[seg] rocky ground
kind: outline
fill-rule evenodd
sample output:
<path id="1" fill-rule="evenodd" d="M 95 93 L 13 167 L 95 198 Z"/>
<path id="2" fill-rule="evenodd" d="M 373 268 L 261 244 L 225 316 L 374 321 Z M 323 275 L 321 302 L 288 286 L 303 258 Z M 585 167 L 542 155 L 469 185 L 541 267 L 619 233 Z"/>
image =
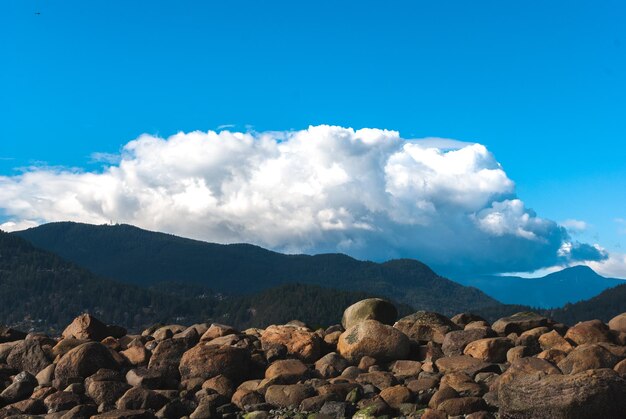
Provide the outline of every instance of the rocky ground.
<path id="1" fill-rule="evenodd" d="M 0 418 L 201 418 L 330 418 L 347 417 L 472 418 L 626 418 L 626 314 L 619 315 L 606 324 L 594 319 L 569 328 L 534 313 L 519 313 L 491 324 L 472 314 L 459 314 L 450 319 L 433 312 L 418 312 L 398 320 L 395 307 L 382 299 L 367 299 L 346 309 L 341 325 L 313 331 L 300 322 L 241 331 L 219 324 L 169 325 L 147 329 L 140 335 L 130 335 L 121 327 L 106 325 L 86 313 L 75 319 L 59 337 L 23 333 L 9 328 L 0 328 Z"/>

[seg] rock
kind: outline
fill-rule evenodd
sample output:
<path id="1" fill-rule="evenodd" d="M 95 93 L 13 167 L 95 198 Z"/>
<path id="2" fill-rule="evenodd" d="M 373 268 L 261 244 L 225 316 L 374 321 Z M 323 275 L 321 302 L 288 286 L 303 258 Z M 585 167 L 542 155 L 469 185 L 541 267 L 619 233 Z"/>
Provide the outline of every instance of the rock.
<path id="1" fill-rule="evenodd" d="M 529 375 L 540 377 L 551 375 L 561 375 L 561 371 L 556 367 L 547 361 L 532 357 L 523 358 L 513 361 L 508 369 L 494 382 L 493 389 L 497 389 L 498 387 L 509 383 L 517 379 L 517 378 Z"/>
<path id="2" fill-rule="evenodd" d="M 48 412 L 42 400 L 38 399 L 34 399 L 30 398 L 13 404 L 10 407 L 15 408 L 21 412 L 28 415 L 33 415 L 44 414 Z M 2 416 L 0 413 L 0 417 Z"/>
<path id="3" fill-rule="evenodd" d="M 613 369 L 619 374 L 619 375 L 624 376 L 626 375 L 626 359 L 624 359 L 616 364 Z"/>
<path id="4" fill-rule="evenodd" d="M 82 381 L 85 378 L 95 373 L 101 368 L 117 370 L 118 366 L 109 349 L 97 342 L 89 342 L 80 345 L 69 351 L 58 361 L 55 371 L 54 387 L 59 388 L 64 388 L 68 385 L 76 380 Z"/>
<path id="5" fill-rule="evenodd" d="M 116 401 L 126 393 L 131 387 L 127 383 L 118 381 L 89 381 L 89 384 L 86 384 L 86 394 L 97 404 L 115 405 Z"/>
<path id="6" fill-rule="evenodd" d="M 375 386 L 379 389 L 384 389 L 398 384 L 398 380 L 396 378 L 391 372 L 378 371 L 360 374 L 360 375 L 356 377 L 356 382 L 362 384 L 371 384 Z"/>
<path id="7" fill-rule="evenodd" d="M 422 363 L 418 361 L 404 360 L 400 360 L 393 363 L 390 370 L 396 377 L 403 379 L 418 376 L 421 371 L 422 367 Z"/>
<path id="8" fill-rule="evenodd" d="M 143 409 L 139 410 L 114 410 L 104 413 L 99 414 L 91 417 L 91 419 L 152 419 L 156 416 L 150 411 Z"/>
<path id="9" fill-rule="evenodd" d="M 476 315 L 472 313 L 461 313 L 452 317 L 450 320 L 461 328 L 463 328 L 470 323 L 479 321 L 486 323 L 486 320 L 480 316 Z"/>
<path id="10" fill-rule="evenodd" d="M 82 405 L 78 405 L 74 407 L 64 414 L 60 419 L 73 419 L 86 418 L 90 418 L 97 415 L 97 407 L 93 405 L 84 404 Z"/>
<path id="11" fill-rule="evenodd" d="M 63 338 L 74 338 L 80 340 L 89 340 L 100 341 L 109 336 L 110 336 L 108 327 L 90 314 L 85 313 L 75 318 L 70 325 L 68 325 L 62 334 Z"/>
<path id="12" fill-rule="evenodd" d="M 447 333 L 444 337 L 442 345 L 442 351 L 445 356 L 462 355 L 465 348 L 471 342 L 486 338 L 493 334 L 487 329 L 471 329 L 469 330 L 458 330 Z"/>
<path id="13" fill-rule="evenodd" d="M 388 301 L 378 298 L 371 298 L 362 300 L 350 306 L 344 311 L 342 319 L 342 326 L 347 329 L 364 320 L 375 320 L 387 325 L 392 325 L 397 319 L 398 313 L 396 307 Z"/>
<path id="14" fill-rule="evenodd" d="M 13 346 L 7 358 L 7 363 L 10 367 L 20 371 L 26 371 L 34 375 L 52 363 L 48 358 L 39 341 L 35 339 L 26 339 Z"/>
<path id="15" fill-rule="evenodd" d="M 161 376 L 173 379 L 177 379 L 180 377 L 179 372 L 179 367 L 181 359 L 184 353 L 189 350 L 188 342 L 183 339 L 167 339 L 159 342 L 151 355 L 148 365 L 148 369 L 159 372 Z"/>
<path id="16" fill-rule="evenodd" d="M 543 334 L 538 338 L 538 342 L 542 350 L 554 349 L 562 351 L 566 353 L 570 352 L 573 348 L 573 346 L 555 330 Z"/>
<path id="17" fill-rule="evenodd" d="M 232 397 L 231 401 L 233 404 L 243 410 L 246 406 L 254 405 L 265 402 L 263 396 L 256 391 L 242 388 L 238 388 L 235 392 Z"/>
<path id="18" fill-rule="evenodd" d="M 299 410 L 309 412 L 319 412 L 325 403 L 329 401 L 340 401 L 339 397 L 335 394 L 326 394 L 324 395 L 320 395 L 309 397 L 305 399 L 300 403 Z"/>
<path id="19" fill-rule="evenodd" d="M 26 333 L 19 331 L 10 327 L 0 326 L 0 344 L 21 340 L 25 339 L 27 335 Z"/>
<path id="20" fill-rule="evenodd" d="M 35 378 L 30 374 L 26 372 L 23 372 L 14 378 L 14 382 L 4 389 L 0 394 L 0 404 L 10 404 L 18 402 L 27 398 L 32 394 L 37 384 Z"/>
<path id="21" fill-rule="evenodd" d="M 513 333 L 521 334 L 525 331 L 538 327 L 547 326 L 548 322 L 547 318 L 536 313 L 530 312 L 520 312 L 508 317 L 501 318 L 492 324 L 492 329 L 497 333 L 501 335 L 506 335 Z"/>
<path id="22" fill-rule="evenodd" d="M 173 338 L 174 335 L 183 331 L 186 330 L 186 327 L 181 325 L 165 325 L 167 326 L 162 326 L 158 328 L 152 333 L 152 337 L 159 342 L 164 340 Z"/>
<path id="23" fill-rule="evenodd" d="M 326 401 L 319 411 L 320 415 L 326 415 L 331 418 L 348 418 L 353 416 L 354 412 L 354 408 L 350 403 L 338 401 Z"/>
<path id="24" fill-rule="evenodd" d="M 71 337 L 69 338 L 61 339 L 52 349 L 52 354 L 53 358 L 57 359 L 61 357 L 74 348 L 86 342 Z"/>
<path id="25" fill-rule="evenodd" d="M 430 400 L 428 404 L 429 408 L 437 409 L 438 407 L 443 401 L 459 397 L 458 393 L 452 388 L 448 386 L 444 386 L 439 388 L 433 395 Z"/>
<path id="26" fill-rule="evenodd" d="M 239 333 L 237 331 L 237 330 L 229 326 L 224 325 L 215 323 L 213 323 L 202 335 L 200 339 L 201 342 L 204 342 L 212 340 L 216 338 Z"/>
<path id="27" fill-rule="evenodd" d="M 455 372 L 463 372 L 473 377 L 475 375 L 480 372 L 500 372 L 499 368 L 495 365 L 467 355 L 462 355 L 460 356 L 452 356 L 438 359 L 435 363 L 439 371 L 445 374 Z"/>
<path id="28" fill-rule="evenodd" d="M 311 386 L 304 384 L 294 384 L 290 385 L 273 385 L 268 387 L 265 396 L 265 400 L 269 403 L 276 406 L 285 408 L 292 407 L 298 407 L 303 400 L 307 398 L 315 395 L 315 392 Z"/>
<path id="29" fill-rule="evenodd" d="M 567 356 L 567 353 L 557 349 L 548 349 L 543 351 L 536 355 L 537 358 L 545 360 L 555 365 L 559 363 L 563 359 Z"/>
<path id="30" fill-rule="evenodd" d="M 214 391 L 221 395 L 230 400 L 234 393 L 235 387 L 232 381 L 227 377 L 223 375 L 219 375 L 206 380 L 202 385 L 202 389 L 209 389 Z"/>
<path id="31" fill-rule="evenodd" d="M 81 396 L 70 392 L 60 391 L 51 394 L 45 398 L 43 402 L 47 409 L 49 413 L 53 413 L 58 412 L 65 411 L 70 409 L 81 404 Z"/>
<path id="32" fill-rule="evenodd" d="M 196 409 L 197 405 L 194 401 L 186 400 L 176 399 L 169 402 L 158 411 L 156 415 L 159 418 L 181 418 L 186 417 L 190 414 Z"/>
<path id="33" fill-rule="evenodd" d="M 151 353 L 143 346 L 134 345 L 136 346 L 131 346 L 127 349 L 120 352 L 121 355 L 127 360 L 130 365 L 136 366 L 147 365 L 150 359 Z"/>
<path id="34" fill-rule="evenodd" d="M 508 350 L 514 346 L 512 342 L 507 338 L 483 338 L 469 343 L 464 350 L 464 354 L 487 362 L 498 363 L 506 362 L 506 357 Z"/>
<path id="35" fill-rule="evenodd" d="M 181 358 L 179 370 L 183 380 L 197 377 L 208 379 L 221 374 L 237 382 L 243 381 L 248 372 L 248 367 L 250 363 L 250 353 L 244 349 L 227 346 L 222 347 L 206 346 L 200 344 L 185 352 Z"/>
<path id="36" fill-rule="evenodd" d="M 618 332 L 622 332 L 626 333 L 626 313 L 622 313 L 612 318 L 608 323 L 608 327 L 612 330 Z M 1 342 L 1 337 L 0 340 Z"/>
<path id="37" fill-rule="evenodd" d="M 589 320 L 591 321 L 580 322 L 569 329 L 565 335 L 565 339 L 575 342 L 578 345 L 606 342 L 612 342 L 613 340 L 611 333 L 608 327 L 599 320 Z"/>
<path id="38" fill-rule="evenodd" d="M 349 362 L 344 358 L 334 352 L 332 352 L 322 357 L 316 361 L 314 366 L 316 371 L 324 378 L 330 378 L 339 376 L 349 365 Z"/>
<path id="39" fill-rule="evenodd" d="M 261 341 L 264 347 L 269 344 L 280 344 L 285 346 L 289 354 L 293 355 L 299 358 L 303 361 L 309 363 L 315 362 L 319 358 L 321 351 L 321 345 L 322 339 L 316 334 L 306 329 L 293 326 L 270 326 L 263 331 L 261 337 Z"/>
<path id="40" fill-rule="evenodd" d="M 40 386 L 47 386 L 51 385 L 54 376 L 54 372 L 57 364 L 51 364 L 46 367 L 37 373 L 36 377 L 35 377 L 37 381 Z"/>
<path id="41" fill-rule="evenodd" d="M 436 408 L 450 416 L 458 416 L 465 415 L 483 410 L 487 407 L 483 399 L 479 397 L 463 397 L 459 398 L 453 398 L 445 400 Z"/>
<path id="42" fill-rule="evenodd" d="M 352 363 L 356 363 L 364 356 L 370 356 L 380 361 L 390 361 L 402 359 L 408 356 L 410 348 L 409 338 L 394 327 L 388 326 L 374 320 L 364 320 L 344 332 L 340 337 L 337 348 L 340 355 Z"/>
<path id="43" fill-rule="evenodd" d="M 412 401 L 413 395 L 410 390 L 406 387 L 402 385 L 395 385 L 397 386 L 388 387 L 384 389 L 380 392 L 380 396 L 391 408 L 398 409 L 402 403 L 408 403 Z"/>
<path id="44" fill-rule="evenodd" d="M 116 405 L 116 409 L 121 410 L 152 409 L 153 411 L 157 411 L 163 407 L 168 401 L 167 397 L 164 396 L 155 391 L 138 387 L 132 387 L 123 394 L 122 397 L 117 400 Z"/>
<path id="45" fill-rule="evenodd" d="M 604 418 L 622 418 L 626 409 L 626 381 L 618 376 L 614 371 L 607 369 L 600 369 L 587 371 L 570 375 L 555 375 L 540 376 L 533 374 L 521 376 L 499 388 L 498 395 L 501 416 L 507 418 L 535 418 L 558 419 L 575 418 L 579 419 Z"/>
<path id="46" fill-rule="evenodd" d="M 177 380 L 173 380 L 163 375 L 159 372 L 155 370 L 150 370 L 141 366 L 140 368 L 132 369 L 128 371 L 125 377 L 128 384 L 132 386 L 138 386 L 150 389 L 175 388 L 177 387 Z"/>
<path id="47" fill-rule="evenodd" d="M 558 366 L 564 374 L 575 374 L 589 369 L 612 368 L 622 359 L 615 355 L 605 348 L 596 344 L 588 344 L 579 346 L 574 349 L 562 360 L 558 364 Z"/>
<path id="48" fill-rule="evenodd" d="M 307 366 L 298 359 L 287 359 L 285 360 L 279 360 L 274 362 L 266 369 L 265 374 L 266 379 L 274 380 L 278 384 L 293 384 L 308 377 L 309 373 Z"/>
<path id="49" fill-rule="evenodd" d="M 424 311 L 419 311 L 397 321 L 393 326 L 401 331 L 412 340 L 417 341 L 432 341 L 441 344 L 446 334 L 451 331 L 461 329 L 447 317 L 437 313 Z"/>

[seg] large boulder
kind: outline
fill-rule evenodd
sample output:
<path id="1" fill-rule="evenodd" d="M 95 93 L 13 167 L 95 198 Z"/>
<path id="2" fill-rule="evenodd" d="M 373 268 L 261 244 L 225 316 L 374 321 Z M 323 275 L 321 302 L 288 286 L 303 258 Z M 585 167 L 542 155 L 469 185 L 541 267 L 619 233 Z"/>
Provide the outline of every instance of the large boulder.
<path id="1" fill-rule="evenodd" d="M 91 340 L 100 341 L 109 336 L 110 334 L 107 326 L 96 318 L 89 314 L 84 313 L 74 319 L 71 324 L 66 327 L 62 334 L 63 338 L 74 338 L 80 340 Z"/>
<path id="2" fill-rule="evenodd" d="M 501 386 L 498 391 L 498 399 L 501 417 L 515 419 L 529 418 L 562 419 L 623 418 L 626 411 L 626 381 L 614 371 L 609 369 L 597 369 L 570 375 L 560 375 L 556 374 L 544 376 L 533 374 L 527 374 L 519 377 Z"/>
<path id="3" fill-rule="evenodd" d="M 315 396 L 315 390 L 310 385 L 304 384 L 294 384 L 290 385 L 273 385 L 268 387 L 265 394 L 265 398 L 266 402 L 276 406 L 284 408 L 293 407 L 298 407 L 302 401 L 310 397 Z"/>
<path id="4" fill-rule="evenodd" d="M 592 320 L 588 321 L 580 322 L 569 329 L 565 335 L 565 338 L 579 345 L 606 342 L 608 343 L 613 341 L 613 338 L 608 326 L 599 320 Z"/>
<path id="5" fill-rule="evenodd" d="M 277 383 L 286 384 L 292 384 L 309 377 L 309 371 L 306 365 L 301 361 L 297 359 L 286 359 L 284 360 L 278 360 L 272 363 L 265 371 L 265 378 L 269 380 L 273 380 Z"/>
<path id="6" fill-rule="evenodd" d="M 179 379 L 179 367 L 180 361 L 183 355 L 189 348 L 188 342 L 183 339 L 167 339 L 159 342 L 151 355 L 148 365 L 148 369 L 158 372 L 161 376 L 175 379 Z"/>
<path id="7" fill-rule="evenodd" d="M 181 359 L 179 368 L 180 374 L 182 379 L 199 378 L 208 379 L 221 374 L 236 382 L 241 382 L 247 375 L 250 362 L 250 354 L 247 350 L 235 347 L 227 346 L 218 347 L 216 346 L 208 346 L 200 344 L 196 346 L 184 353 Z"/>
<path id="8" fill-rule="evenodd" d="M 622 333 L 626 333 L 626 313 L 622 313 L 612 318 L 608 323 L 608 327 L 612 330 L 619 333 L 622 332 Z"/>
<path id="9" fill-rule="evenodd" d="M 603 346 L 596 344 L 580 345 L 573 350 L 563 359 L 558 364 L 558 366 L 564 374 L 575 374 L 589 369 L 612 368 L 623 358 L 614 354 Z"/>
<path id="10" fill-rule="evenodd" d="M 542 350 L 556 349 L 567 353 L 571 351 L 574 347 L 569 342 L 556 331 L 552 330 L 539 336 L 538 342 Z"/>
<path id="11" fill-rule="evenodd" d="M 444 374 L 459 372 L 465 373 L 472 377 L 481 372 L 499 372 L 499 368 L 494 364 L 488 363 L 482 360 L 466 355 L 461 355 L 459 356 L 453 356 L 440 358 L 435 361 L 435 364 L 440 372 Z"/>
<path id="12" fill-rule="evenodd" d="M 401 331 L 413 341 L 432 341 L 439 344 L 443 343 L 444 338 L 447 333 L 454 330 L 458 330 L 461 328 L 445 316 L 438 313 L 425 311 L 418 311 L 399 320 L 393 326 Z"/>
<path id="13" fill-rule="evenodd" d="M 46 367 L 51 364 L 51 363 L 39 340 L 35 339 L 26 339 L 13 346 L 7 358 L 7 364 L 11 367 L 19 371 L 26 371 L 34 375 L 35 375 Z"/>
<path id="14" fill-rule="evenodd" d="M 548 319 L 545 317 L 533 312 L 520 312 L 510 316 L 498 319 L 497 321 L 492 324 L 492 329 L 497 333 L 501 335 L 506 335 L 513 333 L 521 334 L 525 331 L 539 327 L 548 325 Z"/>
<path id="15" fill-rule="evenodd" d="M 321 344 L 322 340 L 320 336 L 303 327 L 291 326 L 286 325 L 282 326 L 272 325 L 265 329 L 261 335 L 261 341 L 264 346 L 283 345 L 287 348 L 288 353 L 297 357 L 306 362 L 311 363 L 316 361 L 319 357 L 321 353 Z"/>
<path id="16" fill-rule="evenodd" d="M 68 352 L 59 360 L 55 369 L 55 375 L 54 386 L 59 389 L 63 389 L 71 383 L 81 381 L 85 378 L 95 373 L 100 369 L 108 369 L 117 370 L 119 366 L 109 349 L 105 346 L 96 342 L 88 342 L 74 348 Z"/>
<path id="17" fill-rule="evenodd" d="M 352 363 L 356 363 L 364 356 L 369 356 L 381 361 L 390 361 L 407 358 L 410 350 L 410 342 L 406 335 L 395 328 L 381 323 L 375 320 L 364 320 L 348 329 L 340 336 L 337 347 L 339 354 Z"/>
<path id="18" fill-rule="evenodd" d="M 560 375 L 561 371 L 551 363 L 545 360 L 533 357 L 527 357 L 514 360 L 509 367 L 499 378 L 493 385 L 494 388 L 508 383 L 522 376 L 531 375 L 541 377 L 549 375 Z"/>
<path id="19" fill-rule="evenodd" d="M 397 320 L 398 313 L 396 307 L 388 301 L 378 298 L 372 298 L 368 299 L 362 300 L 350 306 L 344 311 L 342 319 L 342 325 L 346 330 L 361 321 L 366 320 L 376 320 L 384 324 L 391 325 Z"/>

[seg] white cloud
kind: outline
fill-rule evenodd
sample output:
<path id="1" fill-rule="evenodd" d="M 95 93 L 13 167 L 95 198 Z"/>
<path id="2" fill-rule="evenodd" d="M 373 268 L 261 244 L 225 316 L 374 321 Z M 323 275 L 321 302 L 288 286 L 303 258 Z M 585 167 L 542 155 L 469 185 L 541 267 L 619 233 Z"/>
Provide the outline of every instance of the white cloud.
<path id="1" fill-rule="evenodd" d="M 557 254 L 564 242 L 570 242 L 567 232 L 556 223 L 539 217 L 515 196 L 515 187 L 493 155 L 483 145 L 443 139 L 404 140 L 396 131 L 317 126 L 293 132 L 240 133 L 227 131 L 179 133 L 166 139 L 143 135 L 124 146 L 119 161 L 97 173 L 47 167 L 30 169 L 18 176 L 0 177 L 0 208 L 15 222 L 26 220 L 41 222 L 69 220 L 97 223 L 113 221 L 215 242 L 250 242 L 281 251 L 296 252 L 346 252 L 357 257 L 381 260 L 393 257 L 415 257 L 446 273 L 464 269 L 484 272 L 533 270 L 556 264 L 566 256 Z M 590 245 L 583 252 L 587 258 L 598 258 Z"/>
<path id="2" fill-rule="evenodd" d="M 610 252 L 607 260 L 586 262 L 587 265 L 602 276 L 615 278 L 626 279 L 626 254 L 620 253 L 616 253 Z"/>
<path id="3" fill-rule="evenodd" d="M 568 219 L 560 223 L 563 226 L 568 229 L 569 232 L 574 234 L 581 233 L 588 229 L 588 225 L 585 221 L 573 219 Z"/>

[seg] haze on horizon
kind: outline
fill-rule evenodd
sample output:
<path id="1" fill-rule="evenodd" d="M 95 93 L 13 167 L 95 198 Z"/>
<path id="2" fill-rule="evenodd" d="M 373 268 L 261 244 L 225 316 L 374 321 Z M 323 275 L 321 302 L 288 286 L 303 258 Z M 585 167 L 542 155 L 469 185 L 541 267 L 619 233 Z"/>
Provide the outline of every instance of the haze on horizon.
<path id="1" fill-rule="evenodd" d="M 424 261 L 442 273 L 544 272 L 575 264 L 586 264 L 605 276 L 626 278 L 626 255 L 621 246 L 626 233 L 626 146 L 626 123 L 625 7 L 620 1 L 583 5 L 532 2 L 524 5 L 453 2 L 453 6 L 406 2 L 383 8 L 373 3 L 318 4 L 314 7 L 281 2 L 190 3 L 185 6 L 167 2 L 11 2 L 0 5 L 0 51 L 9 64 L 0 68 L 0 79 L 7 89 L 0 97 L 0 112 L 5 116 L 0 133 L 0 229 L 15 230 L 51 221 L 120 222 L 214 242 L 249 242 L 280 251 L 316 253 L 340 251 L 359 258 L 379 260 L 406 256 Z"/>

